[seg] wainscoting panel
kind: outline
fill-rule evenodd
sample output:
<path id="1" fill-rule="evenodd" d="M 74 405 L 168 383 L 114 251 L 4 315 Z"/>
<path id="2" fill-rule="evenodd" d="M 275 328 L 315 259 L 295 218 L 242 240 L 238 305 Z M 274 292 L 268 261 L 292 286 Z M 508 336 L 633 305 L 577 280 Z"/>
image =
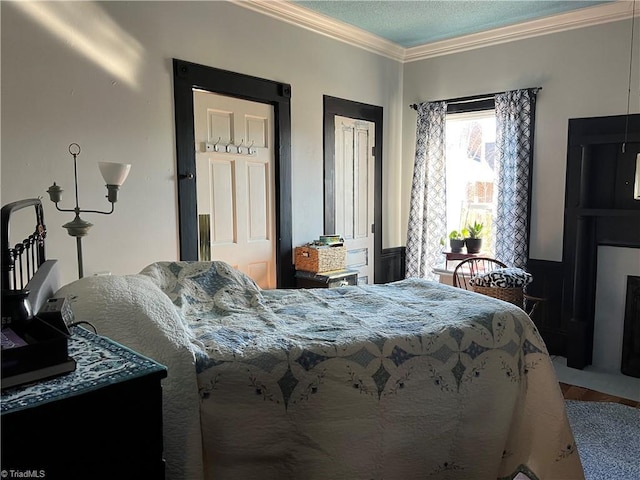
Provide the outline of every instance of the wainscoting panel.
<path id="1" fill-rule="evenodd" d="M 395 247 L 393 248 L 383 249 L 381 259 L 381 269 L 382 269 L 380 277 L 381 281 L 378 283 L 387 283 L 405 279 L 405 247 Z"/>
<path id="2" fill-rule="evenodd" d="M 526 270 L 533 275 L 533 281 L 527 289 L 529 294 L 547 299 L 537 306 L 532 318 L 543 338 L 551 355 L 566 355 L 567 341 L 567 326 L 562 314 L 563 276 L 563 262 L 558 262 L 543 260 L 529 259 Z"/>

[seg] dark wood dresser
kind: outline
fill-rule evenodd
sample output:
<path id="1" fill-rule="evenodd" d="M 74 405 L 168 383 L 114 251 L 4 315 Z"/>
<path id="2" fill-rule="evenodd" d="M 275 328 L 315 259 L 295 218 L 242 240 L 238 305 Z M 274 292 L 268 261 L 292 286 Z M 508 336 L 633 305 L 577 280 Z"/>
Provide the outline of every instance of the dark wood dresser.
<path id="1" fill-rule="evenodd" d="M 168 375 L 165 367 L 117 343 L 76 326 L 69 341 L 69 355 L 77 361 L 75 372 L 32 384 L 3 390 L 1 400 L 1 460 L 0 475 L 4 478 L 44 478 L 48 480 L 61 479 L 164 479 L 161 379 Z"/>

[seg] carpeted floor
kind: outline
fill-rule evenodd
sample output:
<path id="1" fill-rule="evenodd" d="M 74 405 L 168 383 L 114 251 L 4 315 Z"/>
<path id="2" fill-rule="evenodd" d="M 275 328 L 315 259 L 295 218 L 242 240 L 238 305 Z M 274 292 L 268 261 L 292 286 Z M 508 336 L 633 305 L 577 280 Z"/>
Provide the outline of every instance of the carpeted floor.
<path id="1" fill-rule="evenodd" d="M 581 460 L 584 468 L 586 480 L 640 480 L 640 409 L 617 403 L 566 400 L 567 413 L 573 430 Z"/>

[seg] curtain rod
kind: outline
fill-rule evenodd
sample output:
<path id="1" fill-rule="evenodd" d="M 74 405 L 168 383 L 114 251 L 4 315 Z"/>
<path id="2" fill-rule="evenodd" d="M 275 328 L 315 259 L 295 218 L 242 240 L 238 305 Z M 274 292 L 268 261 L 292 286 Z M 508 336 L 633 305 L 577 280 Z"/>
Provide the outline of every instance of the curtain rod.
<path id="1" fill-rule="evenodd" d="M 497 93 L 477 95 L 444 100 L 439 100 L 436 102 L 446 102 L 449 104 L 463 103 L 475 101 L 486 100 L 493 99 L 497 95 L 501 93 L 507 93 L 505 92 L 497 92 Z M 527 88 L 526 90 L 534 91 L 534 94 L 543 89 L 540 87 L 533 87 L 531 88 Z M 409 104 L 410 108 L 417 110 L 418 104 Z"/>

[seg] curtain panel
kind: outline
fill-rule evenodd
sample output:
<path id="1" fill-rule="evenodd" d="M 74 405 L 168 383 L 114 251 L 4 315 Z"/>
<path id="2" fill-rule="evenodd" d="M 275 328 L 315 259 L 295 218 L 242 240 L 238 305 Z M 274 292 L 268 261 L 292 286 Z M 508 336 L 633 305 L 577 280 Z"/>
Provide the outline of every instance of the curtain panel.
<path id="1" fill-rule="evenodd" d="M 530 228 L 529 221 L 530 217 L 529 213 L 531 202 L 529 195 L 531 188 L 536 93 L 539 89 L 527 89 L 507 92 L 495 95 L 497 176 L 496 180 L 497 190 L 497 209 L 495 217 L 495 256 L 508 265 L 521 268 L 525 268 L 528 258 L 528 251 Z"/>
<path id="2" fill-rule="evenodd" d="M 446 168 L 445 153 L 446 147 L 445 134 L 447 103 L 443 102 L 427 102 L 417 105 L 416 148 L 407 237 L 406 256 L 406 277 L 417 277 L 433 279 L 437 277 L 432 273 L 432 268 L 442 262 L 440 239 L 446 238 Z"/>

